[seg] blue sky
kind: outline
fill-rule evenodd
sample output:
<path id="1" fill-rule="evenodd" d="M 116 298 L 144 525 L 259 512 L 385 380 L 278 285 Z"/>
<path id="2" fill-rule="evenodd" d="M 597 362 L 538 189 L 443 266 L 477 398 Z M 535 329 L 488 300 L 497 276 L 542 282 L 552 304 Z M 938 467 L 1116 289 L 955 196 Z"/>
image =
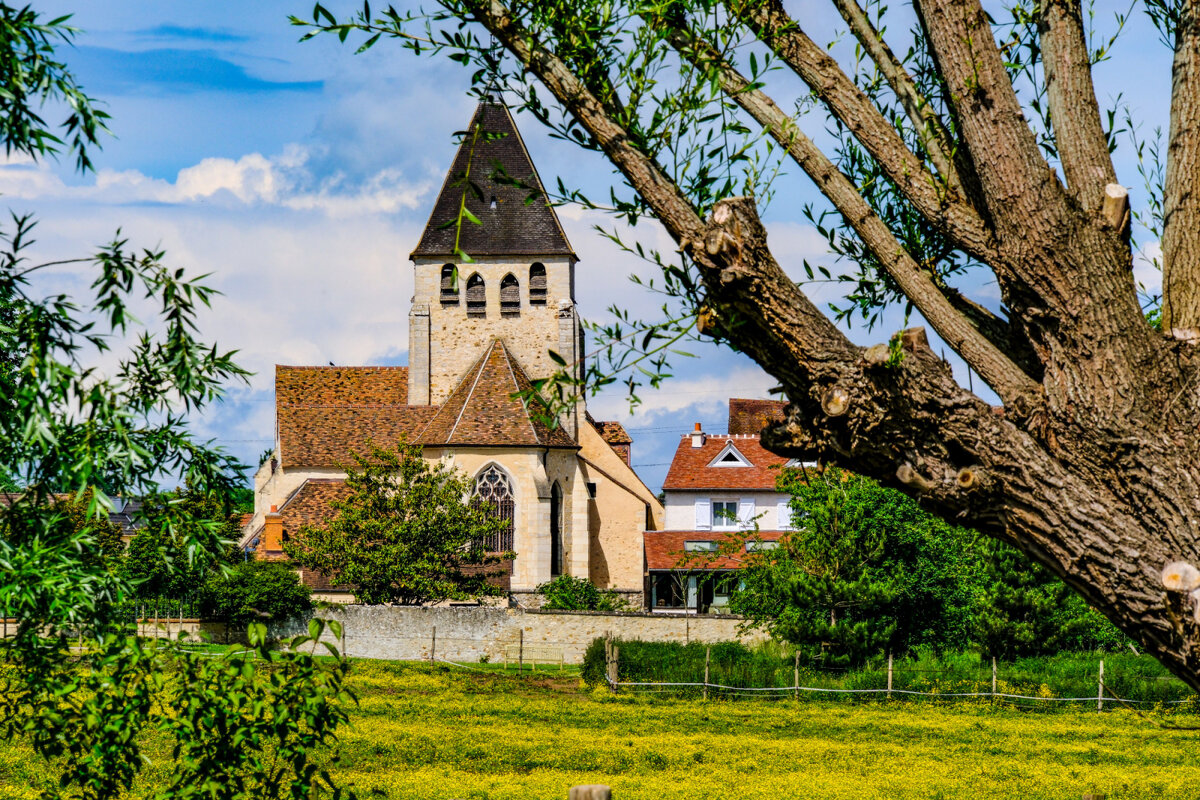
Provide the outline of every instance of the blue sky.
<path id="1" fill-rule="evenodd" d="M 255 377 L 195 423 L 251 465 L 273 438 L 272 380 L 274 364 L 406 364 L 408 305 L 412 287 L 409 254 L 454 151 L 451 134 L 465 125 L 472 110 L 468 71 L 445 60 L 419 58 L 385 42 L 360 57 L 330 36 L 301 44 L 286 15 L 308 13 L 305 3 L 155 2 L 35 3 L 48 16 L 72 12 L 83 34 L 62 54 L 91 94 L 106 102 L 115 135 L 96 156 L 97 174 L 80 176 L 68 164 L 11 162 L 0 167 L 0 191 L 11 208 L 39 216 L 39 252 L 49 258 L 76 256 L 111 238 L 118 228 L 136 244 L 165 248 L 172 263 L 212 275 L 223 294 L 203 320 L 203 330 L 225 348 L 236 348 Z M 650 487 L 658 489 L 679 436 L 699 420 L 709 431 L 724 431 L 726 398 L 763 395 L 775 382 L 745 358 L 705 345 L 662 390 L 643 392 L 644 405 L 631 417 L 620 393 L 605 393 L 588 403 L 596 418 L 620 418 L 635 438 L 634 464 Z M 1145 135 L 1165 124 L 1171 60 L 1147 24 L 1135 17 L 1112 59 L 1097 69 L 1098 95 L 1106 101 L 1122 92 Z M 567 207 L 559 212 L 580 259 L 577 292 L 583 315 L 600 320 L 613 303 L 650 316 L 658 302 L 628 285 L 629 275 L 645 268 L 591 231 L 604 218 Z M 767 215 L 773 248 L 786 269 L 799 279 L 803 260 L 835 267 L 799 210 L 813 196 L 804 178 L 791 174 Z M 517 120 L 547 186 L 560 177 L 601 187 L 611 172 L 599 158 L 553 139 L 532 119 Z M 68 269 L 46 276 L 48 286 L 84 291 L 89 276 Z M 857 328 L 850 335 L 862 343 L 885 340 L 902 321 L 894 315 L 872 334 Z M 1129 155 L 1118 153 L 1119 175 L 1139 198 L 1140 182 Z M 647 244 L 667 246 L 665 236 L 652 225 L 639 225 L 635 234 Z M 1097 29 L 1109 31 L 1115 7 L 1099 3 Z M 821 305 L 834 298 L 829 286 L 808 289 Z M 813 37 L 827 41 L 836 33 L 817 27 Z M 1143 268 L 1138 275 L 1153 286 L 1156 276 Z M 813 118 L 805 128 L 819 134 L 821 122 Z M 986 302 L 995 288 L 975 287 Z"/>

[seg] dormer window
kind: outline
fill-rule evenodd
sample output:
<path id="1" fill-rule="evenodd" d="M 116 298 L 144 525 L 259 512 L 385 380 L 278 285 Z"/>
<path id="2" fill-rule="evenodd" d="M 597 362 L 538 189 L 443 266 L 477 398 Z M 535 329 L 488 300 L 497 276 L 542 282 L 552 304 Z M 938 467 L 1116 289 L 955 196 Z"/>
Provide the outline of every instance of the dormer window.
<path id="1" fill-rule="evenodd" d="M 486 298 L 485 283 L 483 279 L 478 273 L 473 273 L 467 282 L 466 297 L 467 317 L 486 317 Z"/>
<path id="2" fill-rule="evenodd" d="M 733 441 L 729 441 L 716 457 L 709 463 L 708 467 L 749 467 L 753 466 L 749 460 L 735 447 Z"/>
<path id="3" fill-rule="evenodd" d="M 459 293 L 457 269 L 454 264 L 444 264 L 441 271 L 440 292 L 440 298 L 442 305 L 458 305 L 459 301 Z"/>
<path id="4" fill-rule="evenodd" d="M 547 277 L 545 265 L 539 262 L 536 262 L 530 266 L 529 277 L 529 301 L 531 305 L 545 305 L 547 301 Z"/>
<path id="5" fill-rule="evenodd" d="M 502 279 L 500 287 L 500 305 L 502 317 L 519 317 L 521 301 L 518 280 L 510 273 Z"/>

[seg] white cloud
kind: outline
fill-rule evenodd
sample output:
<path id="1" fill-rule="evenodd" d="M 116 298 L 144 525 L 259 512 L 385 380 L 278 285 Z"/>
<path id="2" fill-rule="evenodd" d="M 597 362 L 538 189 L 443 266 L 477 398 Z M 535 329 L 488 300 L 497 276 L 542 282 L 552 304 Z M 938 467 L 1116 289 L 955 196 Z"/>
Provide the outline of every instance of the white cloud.
<path id="1" fill-rule="evenodd" d="M 178 171 L 174 182 L 153 178 L 135 170 L 100 169 L 91 183 L 68 184 L 47 165 L 33 165 L 24 160 L 10 160 L 0 167 L 0 195 L 29 200 L 65 199 L 110 205 L 153 204 L 179 205 L 276 206 L 302 211 L 317 211 L 334 220 L 369 214 L 392 214 L 418 208 L 435 184 L 432 175 L 412 182 L 398 169 L 386 168 L 360 182 L 349 182 L 339 173 L 317 181 L 309 167 L 313 151 L 303 146 L 291 143 L 278 155 L 269 157 L 253 152 L 236 159 L 212 157 Z"/>

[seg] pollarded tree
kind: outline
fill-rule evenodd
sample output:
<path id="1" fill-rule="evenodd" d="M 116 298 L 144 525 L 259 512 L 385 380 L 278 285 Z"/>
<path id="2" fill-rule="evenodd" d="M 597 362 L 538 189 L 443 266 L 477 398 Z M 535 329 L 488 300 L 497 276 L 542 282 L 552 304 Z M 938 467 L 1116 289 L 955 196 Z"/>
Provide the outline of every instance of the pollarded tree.
<path id="1" fill-rule="evenodd" d="M 978 0 L 918 0 L 911 49 L 888 47 L 880 20 L 853 0 L 831 0 L 857 40 L 852 61 L 819 46 L 779 0 L 445 0 L 433 13 L 363 12 L 340 22 L 318 5 L 311 30 L 398 37 L 415 50 L 440 50 L 481 67 L 479 80 L 505 86 L 562 133 L 608 158 L 633 193 L 616 207 L 627 217 L 653 213 L 678 244 L 679 260 L 662 259 L 665 289 L 698 318 L 699 330 L 747 353 L 779 380 L 790 402 L 786 422 L 765 431 L 764 442 L 780 454 L 826 459 L 904 489 L 941 514 L 1014 544 L 1050 568 L 1193 687 L 1200 688 L 1200 623 L 1185 592 L 1164 592 L 1164 564 L 1200 560 L 1200 185 L 1200 3 L 1150 0 L 1144 6 L 1175 53 L 1165 174 L 1150 211 L 1161 227 L 1163 287 L 1162 332 L 1145 319 L 1132 273 L 1128 202 L 1109 155 L 1113 143 L 1092 84 L 1093 59 L 1106 55 L 1103 42 L 1089 42 L 1081 0 L 1018 0 L 1009 25 L 995 23 Z M 863 268 L 851 298 L 867 308 L 893 297 L 908 303 L 999 397 L 999 408 L 960 386 L 918 329 L 871 348 L 855 346 L 782 270 L 768 243 L 755 198 L 769 196 L 762 142 L 769 142 L 808 175 L 846 228 L 830 237 Z M 810 92 L 837 136 L 832 157 L 800 129 Z M 984 308 L 961 289 L 993 279 L 1003 297 L 1002 313 Z M 663 331 L 646 333 L 647 352 L 661 347 Z M 806 85 L 793 114 L 794 78 Z"/>
<path id="2" fill-rule="evenodd" d="M 400 441 L 394 450 L 374 447 L 368 456 L 353 455 L 356 465 L 346 467 L 347 496 L 330 504 L 337 513 L 325 525 L 304 525 L 283 549 L 296 565 L 318 571 L 336 583 L 352 585 L 357 603 L 417 605 L 446 600 L 464 600 L 505 594 L 504 590 L 488 580 L 501 574 L 499 563 L 515 554 L 498 550 L 508 523 L 497 516 L 487 504 L 472 502 L 470 481 L 445 463 L 425 461 L 421 446 Z"/>

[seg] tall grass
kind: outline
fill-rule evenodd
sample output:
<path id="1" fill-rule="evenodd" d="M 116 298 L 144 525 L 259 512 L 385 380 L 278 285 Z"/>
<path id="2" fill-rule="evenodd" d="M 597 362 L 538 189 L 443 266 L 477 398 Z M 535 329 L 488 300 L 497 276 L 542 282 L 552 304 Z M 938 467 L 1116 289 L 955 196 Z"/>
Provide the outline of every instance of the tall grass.
<path id="1" fill-rule="evenodd" d="M 1064 653 L 1050 657 L 1027 658 L 997 664 L 996 692 L 1042 698 L 1096 698 L 1098 693 L 1100 661 L 1104 661 L 1105 696 L 1149 704 L 1197 700 L 1191 690 L 1152 658 L 1131 653 Z M 620 651 L 618 674 L 620 682 L 662 684 L 702 684 L 708 655 L 708 683 L 737 688 L 791 688 L 797 681 L 795 651 L 784 644 L 770 642 L 751 648 L 735 642 L 688 644 L 613 640 Z M 976 652 L 937 652 L 921 650 L 892 662 L 892 689 L 940 695 L 964 693 L 992 693 L 992 662 Z M 887 685 L 887 658 L 882 656 L 857 669 L 831 669 L 801 660 L 797 674 L 800 686 L 824 689 L 885 689 Z M 604 639 L 597 639 L 587 648 L 581 675 L 592 686 L 604 682 Z M 697 694 L 704 690 L 700 687 L 674 687 L 681 694 Z"/>

